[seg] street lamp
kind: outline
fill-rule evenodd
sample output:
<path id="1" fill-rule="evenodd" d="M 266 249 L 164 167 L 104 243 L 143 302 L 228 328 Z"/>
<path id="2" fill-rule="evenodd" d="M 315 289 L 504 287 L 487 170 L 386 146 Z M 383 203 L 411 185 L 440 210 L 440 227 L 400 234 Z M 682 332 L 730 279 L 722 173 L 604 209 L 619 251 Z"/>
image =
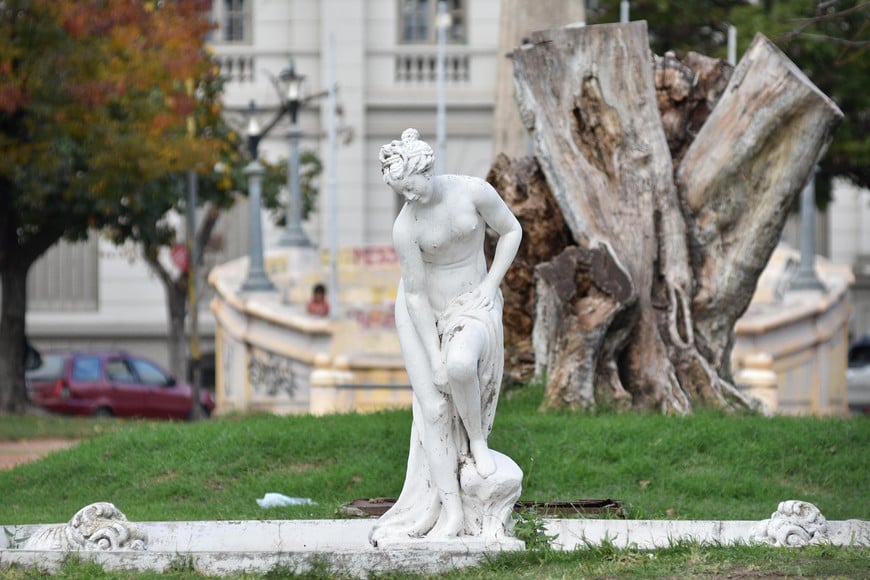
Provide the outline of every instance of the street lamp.
<path id="1" fill-rule="evenodd" d="M 284 89 L 284 101 L 282 110 L 289 113 L 291 124 L 289 134 L 290 156 L 288 160 L 287 183 L 289 198 L 286 213 L 286 224 L 284 233 L 278 242 L 281 247 L 308 247 L 312 245 L 308 239 L 302 227 L 303 204 L 301 190 L 299 167 L 299 142 L 301 135 L 298 123 L 298 112 L 301 105 L 304 101 L 303 88 L 305 76 L 296 74 L 294 63 L 291 59 L 287 68 L 283 69 L 279 75 L 279 79 Z"/>
<path id="2" fill-rule="evenodd" d="M 265 272 L 262 233 L 261 215 L 262 177 L 265 169 L 258 159 L 258 149 L 260 140 L 262 136 L 261 130 L 254 114 L 255 106 L 253 100 L 250 105 L 251 115 L 247 130 L 247 143 L 251 160 L 244 171 L 248 179 L 249 194 L 248 198 L 249 208 L 249 266 L 247 276 L 241 287 L 241 291 L 273 291 L 275 287 Z"/>
<path id="3" fill-rule="evenodd" d="M 790 282 L 789 288 L 795 290 L 804 290 L 825 291 L 826 287 L 816 274 L 815 257 L 815 175 L 819 168 L 815 165 L 801 193 L 800 206 L 801 231 L 800 236 L 800 243 L 801 249 L 799 266 Z"/>

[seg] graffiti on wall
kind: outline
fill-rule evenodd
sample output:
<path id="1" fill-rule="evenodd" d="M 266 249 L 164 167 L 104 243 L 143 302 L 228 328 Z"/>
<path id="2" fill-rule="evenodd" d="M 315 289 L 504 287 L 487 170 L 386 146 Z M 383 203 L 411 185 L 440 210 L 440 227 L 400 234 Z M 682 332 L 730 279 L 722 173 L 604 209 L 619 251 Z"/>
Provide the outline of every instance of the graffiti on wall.
<path id="1" fill-rule="evenodd" d="M 380 246 L 350 247 L 340 248 L 337 253 L 337 263 L 339 267 L 343 266 L 372 267 L 398 265 L 398 258 L 394 248 L 391 246 Z M 321 260 L 324 265 L 329 263 L 330 256 L 328 251 L 324 250 L 321 254 Z"/>
<path id="2" fill-rule="evenodd" d="M 387 304 L 380 307 L 358 308 L 351 308 L 347 310 L 347 317 L 357 322 L 361 329 L 366 330 L 370 330 L 395 329 L 395 323 L 394 304 Z"/>
<path id="3" fill-rule="evenodd" d="M 257 348 L 251 347 L 248 359 L 248 374 L 253 391 L 258 394 L 269 396 L 285 396 L 292 399 L 297 390 L 297 381 L 291 360 L 283 356 Z"/>

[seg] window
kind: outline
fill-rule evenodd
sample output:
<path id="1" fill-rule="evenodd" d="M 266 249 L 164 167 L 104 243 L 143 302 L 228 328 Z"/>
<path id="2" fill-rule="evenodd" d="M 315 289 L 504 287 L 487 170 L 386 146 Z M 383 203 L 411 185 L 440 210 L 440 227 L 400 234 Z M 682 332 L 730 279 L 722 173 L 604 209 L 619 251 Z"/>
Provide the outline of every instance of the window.
<path id="1" fill-rule="evenodd" d="M 62 241 L 56 244 L 38 259 L 29 272 L 27 283 L 27 303 L 29 311 L 89 311 L 98 309 L 99 267 L 99 257 L 98 236 L 92 233 L 87 241 L 74 243 Z"/>
<path id="2" fill-rule="evenodd" d="M 212 3 L 212 17 L 218 29 L 210 34 L 210 39 L 225 43 L 246 43 L 251 41 L 251 0 L 219 0 Z"/>
<path id="3" fill-rule="evenodd" d="M 93 356 L 81 356 L 74 359 L 71 377 L 73 381 L 98 381 L 100 378 L 100 361 L 99 357 Z"/>
<path id="4" fill-rule="evenodd" d="M 399 0 L 399 11 L 400 41 L 407 44 L 420 43 L 437 43 L 437 30 L 438 0 Z M 447 43 L 460 44 L 467 42 L 465 20 L 465 0 L 447 0 L 447 13 L 450 17 L 450 23 L 447 29 Z"/>
<path id="5" fill-rule="evenodd" d="M 162 370 L 152 363 L 141 359 L 129 359 L 132 365 L 139 377 L 141 383 L 150 385 L 165 386 L 170 384 L 169 379 Z"/>
<path id="6" fill-rule="evenodd" d="M 135 377 L 127 362 L 121 359 L 112 359 L 107 361 L 106 370 L 108 378 L 112 381 L 115 381 L 123 383 L 135 383 Z"/>
<path id="7" fill-rule="evenodd" d="M 228 42 L 236 42 L 246 40 L 246 35 L 245 0 L 224 0 L 224 40 Z"/>
<path id="8" fill-rule="evenodd" d="M 64 355 L 44 355 L 42 358 L 42 365 L 36 369 L 26 373 L 27 379 L 31 381 L 48 381 L 62 378 L 67 359 Z"/>

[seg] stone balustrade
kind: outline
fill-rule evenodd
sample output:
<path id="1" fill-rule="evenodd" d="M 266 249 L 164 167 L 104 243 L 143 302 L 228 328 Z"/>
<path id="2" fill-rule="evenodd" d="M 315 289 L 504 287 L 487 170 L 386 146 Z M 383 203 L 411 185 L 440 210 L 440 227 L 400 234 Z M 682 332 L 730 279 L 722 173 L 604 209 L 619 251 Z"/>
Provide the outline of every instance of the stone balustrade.
<path id="1" fill-rule="evenodd" d="M 369 250 L 341 252 L 339 311 L 333 318 L 308 315 L 305 308 L 312 284 L 324 280 L 326 270 L 315 250 L 293 249 L 272 252 L 266 257 L 265 266 L 277 289 L 272 292 L 241 293 L 239 288 L 246 272 L 247 259 L 239 259 L 213 269 L 209 281 L 216 293 L 211 307 L 216 319 L 216 381 L 217 413 L 263 411 L 279 414 L 366 411 L 411 406 L 411 392 L 395 333 L 392 309 L 398 277 L 394 254 Z"/>
<path id="2" fill-rule="evenodd" d="M 735 326 L 735 343 L 731 359 L 735 382 L 750 394 L 765 403 L 769 411 L 780 414 L 846 415 L 848 411 L 846 376 L 849 318 L 852 311 L 848 289 L 854 280 L 850 267 L 817 260 L 817 274 L 825 286 L 825 291 L 789 289 L 788 281 L 793 274 L 800 255 L 790 248 L 781 245 L 775 252 L 760 279 L 753 301 Z"/>

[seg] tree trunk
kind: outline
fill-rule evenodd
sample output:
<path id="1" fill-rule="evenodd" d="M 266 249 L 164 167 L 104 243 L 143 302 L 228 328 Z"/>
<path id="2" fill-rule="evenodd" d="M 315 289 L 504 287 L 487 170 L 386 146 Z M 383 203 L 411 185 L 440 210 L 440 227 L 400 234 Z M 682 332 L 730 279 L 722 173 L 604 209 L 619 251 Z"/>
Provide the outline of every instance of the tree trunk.
<path id="1" fill-rule="evenodd" d="M 56 227 L 46 226 L 35 231 L 30 231 L 23 242 L 21 222 L 15 209 L 0 213 L 0 413 L 23 413 L 30 406 L 27 394 L 25 379 L 26 310 L 27 304 L 26 286 L 29 269 L 38 258 L 60 239 L 63 232 Z M 4 198 L 0 206 L 11 208 L 10 197 L 14 195 L 12 186 L 0 179 L 0 198 Z"/>
<path id="2" fill-rule="evenodd" d="M 733 74 L 728 88 L 683 158 L 678 171 L 677 184 L 686 210 L 692 268 L 698 284 L 692 305 L 697 341 L 716 368 L 727 367 L 731 347 L 733 326 L 749 305 L 760 275 L 774 250 L 795 197 L 808 181 L 834 127 L 843 116 L 840 111 L 772 42 L 758 34 Z"/>
<path id="3" fill-rule="evenodd" d="M 176 378 L 185 378 L 189 373 L 192 377 L 193 401 L 199 401 L 201 371 L 197 367 L 201 361 L 191 361 L 191 372 L 187 373 L 189 346 L 187 342 L 186 319 L 188 311 L 189 287 L 191 276 L 191 268 L 176 279 L 162 265 L 157 258 L 159 248 L 145 246 L 143 250 L 143 255 L 150 268 L 160 280 L 165 290 L 168 318 L 168 355 L 170 371 Z M 202 278 L 198 287 L 203 289 L 205 277 L 201 271 L 204 260 L 204 252 L 220 216 L 220 210 L 216 205 L 209 203 L 195 237 L 197 270 Z M 191 410 L 191 419 L 195 420 L 203 418 L 202 410 L 199 405 L 194 405 Z M 200 296 L 196 296 L 197 304 Z"/>
<path id="4" fill-rule="evenodd" d="M 172 375 L 180 379 L 185 378 L 187 347 L 185 340 L 185 323 L 187 312 L 187 275 L 182 276 L 175 280 L 157 259 L 157 249 L 143 248 L 143 255 L 148 265 L 161 281 L 165 291 L 168 319 L 168 341 L 167 341 L 169 368 Z"/>
<path id="5" fill-rule="evenodd" d="M 656 62 L 649 50 L 645 22 L 542 31 L 514 53 L 517 100 L 547 181 L 578 246 L 538 269 L 538 312 L 534 332 L 538 362 L 549 367 L 545 407 L 586 407 L 605 400 L 636 407 L 688 413 L 698 403 L 721 406 L 748 405 L 748 401 L 729 383 L 728 358 L 735 322 L 748 305 L 754 286 L 783 228 L 787 208 L 805 180 L 841 114 L 767 39 L 757 37 L 722 93 L 729 69 L 697 54 L 680 64 L 670 53 Z M 681 159 L 675 180 L 674 159 Z"/>
<path id="6" fill-rule="evenodd" d="M 2 281 L 2 294 L 0 294 L 0 380 L 4 383 L 0 390 L 0 413 L 23 413 L 29 406 L 24 375 L 26 292 L 28 266 L 18 261 L 8 261 L 0 271 L 0 281 Z"/>

